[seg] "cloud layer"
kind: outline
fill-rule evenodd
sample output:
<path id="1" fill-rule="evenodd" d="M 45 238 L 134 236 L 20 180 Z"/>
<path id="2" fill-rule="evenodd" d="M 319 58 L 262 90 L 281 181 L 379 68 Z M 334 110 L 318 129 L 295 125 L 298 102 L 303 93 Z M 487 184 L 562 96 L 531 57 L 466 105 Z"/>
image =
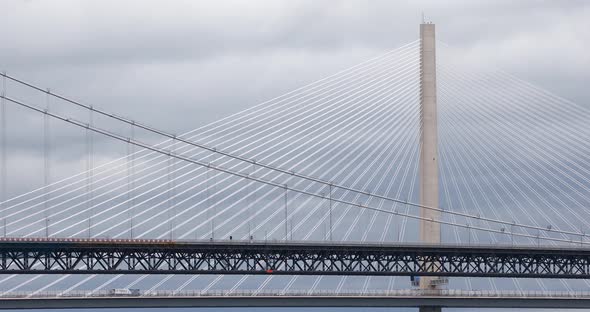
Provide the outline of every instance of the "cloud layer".
<path id="1" fill-rule="evenodd" d="M 449 45 L 469 64 L 488 64 L 496 66 L 583 105 L 590 103 L 586 87 L 590 65 L 590 3 L 583 1 L 556 2 L 552 1 L 370 1 L 167 1 L 9 1 L 0 2 L 0 34 L 3 44 L 0 54 L 0 69 L 86 103 L 123 114 L 172 132 L 180 133 L 214 121 L 416 39 L 422 12 L 437 25 L 438 38 Z M 42 120 L 9 106 L 9 167 L 19 166 L 25 154 L 33 169 L 41 166 Z M 84 131 L 52 126 L 54 156 L 60 177 L 80 170 L 84 161 Z M 19 182 L 9 186 L 9 192 L 14 195 L 41 183 L 37 174 L 10 169 L 9 174 Z M 97 138 L 97 159 L 109 159 L 124 154 L 125 148 Z M 7 94 L 26 99 L 38 105 L 45 105 L 43 97 L 9 89 Z M 76 117 L 87 118 L 82 112 L 72 112 Z M 59 111 L 69 112 L 64 106 Z"/>

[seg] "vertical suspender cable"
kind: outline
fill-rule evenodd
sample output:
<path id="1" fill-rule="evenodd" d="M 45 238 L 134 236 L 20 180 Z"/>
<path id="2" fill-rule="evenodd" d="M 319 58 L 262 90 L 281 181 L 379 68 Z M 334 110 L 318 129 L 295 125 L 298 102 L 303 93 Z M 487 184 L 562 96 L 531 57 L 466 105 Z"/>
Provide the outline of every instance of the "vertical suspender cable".
<path id="1" fill-rule="evenodd" d="M 177 209 L 175 202 L 176 194 L 176 169 L 177 159 L 172 157 L 171 159 L 172 161 L 172 176 L 171 197 L 171 202 L 173 213 L 173 226 L 172 230 L 171 237 L 174 238 L 174 232 L 176 231 L 176 227 Z M 171 148 L 173 154 L 176 154 L 176 138 L 174 138 L 172 142 Z"/>
<path id="2" fill-rule="evenodd" d="M 127 200 L 129 204 L 128 218 L 130 223 L 129 230 L 129 234 L 131 239 L 133 239 L 133 204 L 131 200 L 132 199 L 131 194 L 131 182 L 132 178 L 131 171 L 131 163 L 132 147 L 133 145 L 128 142 L 127 145 L 126 172 L 127 178 Z M 133 125 L 131 125 L 130 128 L 131 134 L 133 131 Z"/>
<path id="3" fill-rule="evenodd" d="M 251 189 L 251 192 L 248 197 L 251 200 L 248 204 L 248 211 L 247 209 L 248 217 L 248 240 L 252 240 L 252 217 L 253 219 L 252 210 L 253 206 L 255 202 L 255 188 L 254 181 L 248 181 L 249 185 Z M 254 175 L 255 170 L 254 165 L 255 164 L 252 164 L 251 169 L 251 174 L 249 175 Z"/>
<path id="4" fill-rule="evenodd" d="M 132 240 L 134 237 L 134 220 L 136 207 L 135 206 L 135 194 L 134 196 L 135 188 L 135 182 L 136 178 L 135 173 L 135 157 L 136 159 L 135 150 L 135 145 L 131 143 L 131 151 L 130 149 L 131 155 L 131 190 L 130 194 L 131 198 L 130 202 L 131 206 L 131 214 L 130 222 L 131 224 L 130 233 Z M 135 141 L 135 125 L 132 124 L 131 129 L 131 139 Z"/>
<path id="5" fill-rule="evenodd" d="M 172 205 L 172 182 L 171 175 L 172 157 L 168 155 L 168 159 L 166 164 L 167 168 L 167 190 L 166 195 L 167 193 L 168 211 L 168 222 L 169 230 L 168 229 L 170 241 L 171 240 L 173 239 L 173 216 L 172 209 L 174 208 Z M 170 148 L 173 152 L 174 151 L 173 147 L 174 141 Z"/>
<path id="6" fill-rule="evenodd" d="M 332 232 L 333 232 L 332 213 L 332 184 L 330 184 L 329 187 L 329 231 L 330 241 L 334 240 L 333 239 L 333 235 Z"/>
<path id="7" fill-rule="evenodd" d="M 289 185 L 285 184 L 284 193 L 284 204 L 285 218 L 284 222 L 285 224 L 285 240 L 288 240 L 288 198 L 288 186 Z"/>
<path id="8" fill-rule="evenodd" d="M 207 218 L 211 220 L 211 233 L 210 238 L 213 239 L 214 237 L 214 231 L 213 218 L 208 217 L 211 210 L 211 203 L 210 180 L 210 172 L 211 158 L 210 160 L 211 155 L 209 155 L 209 165 L 206 169 L 206 203 L 207 209 L 206 207 L 207 214 Z"/>
<path id="9" fill-rule="evenodd" d="M 252 182 L 253 194 L 252 205 L 256 204 L 257 200 L 257 191 L 256 182 L 255 184 L 253 180 Z M 254 214 L 252 220 L 253 225 L 256 230 L 257 227 L 257 221 L 256 223 L 257 214 Z M 252 166 L 252 174 L 253 176 L 256 170 L 256 161 L 254 158 Z M 254 233 L 251 233 L 251 238 L 253 238 Z"/>
<path id="10" fill-rule="evenodd" d="M 171 156 L 168 156 L 168 158 L 166 162 L 166 192 L 165 190 L 166 201 L 168 205 L 168 210 L 167 214 L 168 222 L 168 231 L 170 236 L 169 239 L 173 239 L 171 234 L 172 230 L 171 205 L 171 198 L 170 193 L 171 187 L 171 172 L 170 168 L 171 162 Z"/>
<path id="11" fill-rule="evenodd" d="M 130 203 L 130 145 L 131 145 L 128 141 L 126 148 L 126 178 L 127 196 L 127 200 L 129 204 L 128 219 L 131 220 L 131 207 L 132 207 Z M 130 221 L 129 232 L 130 230 L 130 238 L 133 239 L 131 227 L 132 229 L 132 221 Z"/>
<path id="12" fill-rule="evenodd" d="M 50 122 L 48 114 L 43 114 L 43 143 L 44 155 L 43 153 L 44 161 L 44 198 L 43 202 L 44 208 L 45 230 L 45 237 L 49 237 L 49 212 L 48 208 L 50 196 L 49 194 L 50 166 L 50 128 L 49 124 Z M 46 95 L 46 112 L 50 111 L 50 97 L 49 95 L 50 91 L 48 88 Z"/>
<path id="13" fill-rule="evenodd" d="M 0 100 L 0 207 L 1 211 L 5 210 L 4 203 L 7 198 L 7 185 L 6 187 L 7 179 L 6 180 L 7 173 L 7 157 L 6 146 L 7 129 L 6 106 L 4 96 L 6 96 L 6 78 L 5 72 L 2 81 L 2 97 Z M 2 215 L 2 220 L 3 236 L 6 237 L 6 219 L 3 212 Z"/>
<path id="14" fill-rule="evenodd" d="M 331 234 L 328 234 L 328 229 L 329 221 L 326 221 L 322 223 L 322 227 L 324 232 L 322 234 L 322 240 L 328 240 L 328 236 Z M 326 193 L 323 192 L 319 195 L 322 195 L 323 198 L 326 198 Z M 324 201 L 322 201 L 322 206 L 324 203 Z M 329 202 L 328 203 L 329 205 Z M 329 210 L 329 207 L 328 208 Z"/>
<path id="15" fill-rule="evenodd" d="M 86 180 L 87 186 L 87 190 L 88 220 L 88 238 L 92 237 L 91 231 L 93 214 L 93 166 L 93 131 L 87 128 L 86 133 L 86 169 L 87 175 Z M 93 124 L 93 110 L 89 110 L 89 121 L 88 123 L 91 127 Z"/>
<path id="16" fill-rule="evenodd" d="M 90 207 L 91 207 L 90 198 L 90 146 L 89 139 L 91 130 L 90 129 L 86 129 L 85 136 L 85 143 L 86 165 L 86 182 L 85 180 L 86 188 L 86 199 L 87 210 L 89 211 Z M 88 211 L 87 225 L 88 229 L 87 230 L 87 237 L 89 238 L 91 237 L 90 222 L 91 224 L 90 215 L 90 211 L 89 213 Z"/>
<path id="17" fill-rule="evenodd" d="M 214 239 L 215 223 L 216 216 L 217 210 L 217 206 L 216 204 L 212 204 L 212 214 L 213 214 L 211 219 L 212 227 L 212 236 Z M 214 172 L 211 178 L 212 178 L 212 191 L 213 197 L 216 193 L 216 188 L 217 182 L 216 184 L 217 178 L 216 180 L 217 172 Z M 211 201 L 213 203 L 215 202 L 212 198 Z M 211 154 L 211 156 L 214 156 L 214 154 Z"/>

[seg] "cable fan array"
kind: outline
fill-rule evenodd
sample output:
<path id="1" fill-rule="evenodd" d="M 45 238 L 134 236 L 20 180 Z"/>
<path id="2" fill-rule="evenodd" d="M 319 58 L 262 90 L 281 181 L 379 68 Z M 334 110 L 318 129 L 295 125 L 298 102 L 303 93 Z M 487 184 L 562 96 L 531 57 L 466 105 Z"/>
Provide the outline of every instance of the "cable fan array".
<path id="1" fill-rule="evenodd" d="M 587 146 L 576 130 L 586 110 L 499 71 L 473 73 L 450 61 L 443 43 L 438 56 L 441 193 L 441 207 L 423 207 L 417 203 L 417 179 L 420 129 L 419 106 L 419 40 L 383 55 L 209 125 L 178 136 L 61 96 L 10 76 L 3 78 L 89 111 L 88 121 L 80 121 L 52 111 L 38 107 L 2 92 L 3 106 L 8 102 L 86 130 L 88 171 L 50 184 L 46 177 L 44 187 L 1 202 L 0 215 L 7 236 L 175 238 L 179 239 L 225 239 L 350 240 L 389 242 L 416 241 L 420 208 L 442 210 L 443 241 L 463 243 L 588 244 L 585 237 L 586 167 L 577 148 Z M 29 288 L 38 291 L 57 289 L 64 291 L 150 285 L 150 289 L 230 289 L 281 289 L 283 293 L 300 285 L 310 290 L 329 288 L 343 291 L 353 284 L 361 291 L 408 287 L 404 278 L 319 277 L 175 276 L 158 277 L 146 276 L 29 277 L 9 276 L 0 279 L 8 292 Z M 92 138 L 100 134 L 127 145 L 127 156 L 95 167 L 92 163 Z M 132 135 L 126 136 L 95 124 L 94 115 L 101 115 L 129 125 Z M 495 280 L 460 279 L 451 281 L 471 289 L 485 283 L 497 288 Z M 153 143 L 135 138 L 139 131 L 147 131 L 169 140 Z M 507 287 L 523 287 L 518 279 Z M 573 290 L 570 282 L 561 281 L 562 286 Z M 540 288 L 546 289 L 544 281 L 535 281 Z"/>

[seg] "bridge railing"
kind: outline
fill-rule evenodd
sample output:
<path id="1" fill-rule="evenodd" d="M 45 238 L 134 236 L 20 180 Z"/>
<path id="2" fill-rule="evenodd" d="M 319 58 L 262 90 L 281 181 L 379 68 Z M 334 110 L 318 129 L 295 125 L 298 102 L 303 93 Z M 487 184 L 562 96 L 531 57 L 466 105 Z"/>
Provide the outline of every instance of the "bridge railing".
<path id="1" fill-rule="evenodd" d="M 410 289 L 401 289 L 399 290 L 369 290 L 361 292 L 357 290 L 343 290 L 339 291 L 331 290 L 291 290 L 287 291 L 279 290 L 266 290 L 262 291 L 250 290 L 229 291 L 224 290 L 194 291 L 189 290 L 179 291 L 167 290 L 141 291 L 124 293 L 114 290 L 101 290 L 97 291 L 77 290 L 65 292 L 59 291 L 50 291 L 32 292 L 28 291 L 8 292 L 0 294 L 0 298 L 8 299 L 31 298 L 72 298 L 117 297 L 220 297 L 274 297 L 278 296 L 291 297 L 331 296 L 342 297 L 420 297 L 477 297 L 522 298 L 557 298 L 590 299 L 590 291 L 529 291 L 501 290 L 497 291 L 489 290 L 462 290 L 454 289 L 432 290 Z"/>
<path id="2" fill-rule="evenodd" d="M 459 244 L 442 242 L 438 243 L 408 242 L 383 242 L 369 241 L 347 240 L 342 241 L 336 240 L 331 241 L 319 240 L 281 240 L 273 238 L 271 239 L 251 239 L 243 240 L 219 238 L 203 239 L 142 239 L 138 239 L 99 237 L 94 238 L 78 237 L 45 237 L 40 235 L 38 236 L 22 237 L 12 236 L 0 237 L 0 243 L 40 243 L 44 242 L 63 243 L 101 243 L 124 244 L 168 244 L 172 243 L 181 244 L 197 244 L 214 245 L 218 244 L 241 245 L 256 244 L 302 246 L 316 245 L 335 246 L 389 247 L 438 247 L 461 248 L 483 248 L 494 247 L 519 250 L 524 248 L 531 249 L 547 249 L 556 250 L 589 249 L 588 243 L 580 244 L 579 240 L 572 239 L 569 243 L 556 244 L 544 243 L 522 243 L 516 244 L 509 242 L 497 242 L 493 243 L 473 242 Z"/>

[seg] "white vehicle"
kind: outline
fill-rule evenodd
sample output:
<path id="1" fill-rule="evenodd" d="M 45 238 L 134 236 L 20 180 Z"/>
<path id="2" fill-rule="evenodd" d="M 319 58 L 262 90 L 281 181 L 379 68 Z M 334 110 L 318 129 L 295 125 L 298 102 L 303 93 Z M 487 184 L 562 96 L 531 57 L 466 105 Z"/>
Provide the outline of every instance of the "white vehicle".
<path id="1" fill-rule="evenodd" d="M 132 295 L 132 294 L 131 290 L 125 288 L 122 288 L 118 289 L 112 289 L 109 291 L 109 295 L 114 296 L 128 296 Z"/>

